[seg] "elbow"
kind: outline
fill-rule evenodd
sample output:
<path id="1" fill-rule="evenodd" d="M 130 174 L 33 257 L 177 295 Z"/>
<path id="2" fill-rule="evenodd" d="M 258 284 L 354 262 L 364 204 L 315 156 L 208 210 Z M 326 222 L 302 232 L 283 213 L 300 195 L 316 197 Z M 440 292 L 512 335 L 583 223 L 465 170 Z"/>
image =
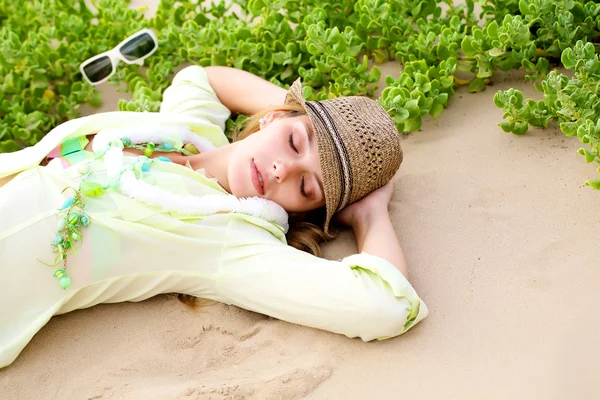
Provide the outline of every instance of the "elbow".
<path id="1" fill-rule="evenodd" d="M 385 296 L 385 298 L 380 298 L 364 308 L 358 317 L 361 321 L 356 325 L 361 327 L 358 335 L 363 341 L 382 340 L 398 336 L 404 333 L 427 315 L 427 310 L 425 304 L 419 300 L 414 305 L 407 299 L 394 296 Z"/>

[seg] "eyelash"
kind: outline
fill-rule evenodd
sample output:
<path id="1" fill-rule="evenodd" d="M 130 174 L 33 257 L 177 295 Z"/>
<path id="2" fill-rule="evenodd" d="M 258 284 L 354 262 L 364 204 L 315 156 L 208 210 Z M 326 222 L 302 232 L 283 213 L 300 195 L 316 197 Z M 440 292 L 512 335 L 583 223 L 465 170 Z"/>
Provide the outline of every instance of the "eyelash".
<path id="1" fill-rule="evenodd" d="M 299 154 L 299 152 L 297 148 L 295 146 L 293 142 L 293 134 L 290 134 L 289 137 L 289 143 L 291 148 L 298 154 Z M 310 197 L 306 194 L 304 184 L 304 175 L 301 180 L 301 184 L 300 191 L 303 196 L 307 198 Z"/>
<path id="2" fill-rule="evenodd" d="M 310 197 L 306 194 L 304 184 L 304 176 L 303 176 L 301 181 L 301 185 L 300 190 L 302 195 L 307 198 Z"/>
<path id="3" fill-rule="evenodd" d="M 299 152 L 295 146 L 293 142 L 293 134 L 290 134 L 289 137 L 289 143 L 291 148 L 297 153 L 299 153 Z"/>

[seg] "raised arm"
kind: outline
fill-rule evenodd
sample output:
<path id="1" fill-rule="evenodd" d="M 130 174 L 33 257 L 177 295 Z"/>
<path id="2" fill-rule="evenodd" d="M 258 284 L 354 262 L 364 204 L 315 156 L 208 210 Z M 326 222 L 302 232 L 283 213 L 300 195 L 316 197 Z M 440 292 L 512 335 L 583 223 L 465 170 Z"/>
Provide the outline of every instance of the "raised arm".
<path id="1" fill-rule="evenodd" d="M 319 258 L 277 241 L 263 228 L 236 219 L 228 228 L 231 232 L 224 246 L 218 276 L 218 285 L 221 301 L 287 321 L 343 334 L 350 337 L 359 337 L 366 341 L 389 338 L 402 334 L 425 317 L 428 310 L 406 278 L 389 262 L 381 257 L 365 253 L 353 255 L 337 261 Z"/>
<path id="2" fill-rule="evenodd" d="M 245 71 L 227 67 L 212 66 L 204 68 L 210 83 L 220 101 L 233 113 L 246 114 L 253 114 L 271 107 L 283 104 L 287 91 L 257 76 Z"/>
<path id="3" fill-rule="evenodd" d="M 361 200 L 345 208 L 337 214 L 338 221 L 353 228 L 359 252 L 365 252 L 382 258 L 394 265 L 408 280 L 408 268 L 404 253 L 398 240 L 388 212 L 388 205 L 392 196 L 394 184 L 393 179 L 385 186 L 371 193 Z"/>

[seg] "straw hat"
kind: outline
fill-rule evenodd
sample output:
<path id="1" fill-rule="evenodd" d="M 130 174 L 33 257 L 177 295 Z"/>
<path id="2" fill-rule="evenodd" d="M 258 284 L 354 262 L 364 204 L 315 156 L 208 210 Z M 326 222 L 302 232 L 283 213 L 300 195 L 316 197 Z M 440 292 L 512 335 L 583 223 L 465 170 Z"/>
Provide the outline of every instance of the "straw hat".
<path id="1" fill-rule="evenodd" d="M 383 186 L 391 180 L 401 164 L 403 157 L 398 132 L 394 123 L 386 111 L 375 101 L 366 97 L 342 97 L 321 101 L 307 101 L 303 98 L 301 80 L 297 79 L 290 88 L 284 103 L 301 105 L 305 110 L 312 123 L 317 141 L 320 165 L 322 172 L 326 206 L 326 216 L 323 228 L 328 233 L 330 221 L 333 215 L 345 207 L 361 199 L 373 191 Z"/>

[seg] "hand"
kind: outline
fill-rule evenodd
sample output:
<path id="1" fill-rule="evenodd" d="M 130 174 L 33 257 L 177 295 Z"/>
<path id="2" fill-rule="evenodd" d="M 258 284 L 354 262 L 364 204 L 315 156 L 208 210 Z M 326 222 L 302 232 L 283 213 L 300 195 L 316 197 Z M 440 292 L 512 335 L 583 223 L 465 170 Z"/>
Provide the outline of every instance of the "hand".
<path id="1" fill-rule="evenodd" d="M 367 219 L 378 213 L 384 212 L 387 214 L 388 206 L 392 196 L 394 187 L 394 180 L 392 179 L 389 183 L 365 196 L 364 198 L 346 207 L 336 214 L 336 220 L 340 223 L 354 228 L 357 224 L 363 223 Z"/>

